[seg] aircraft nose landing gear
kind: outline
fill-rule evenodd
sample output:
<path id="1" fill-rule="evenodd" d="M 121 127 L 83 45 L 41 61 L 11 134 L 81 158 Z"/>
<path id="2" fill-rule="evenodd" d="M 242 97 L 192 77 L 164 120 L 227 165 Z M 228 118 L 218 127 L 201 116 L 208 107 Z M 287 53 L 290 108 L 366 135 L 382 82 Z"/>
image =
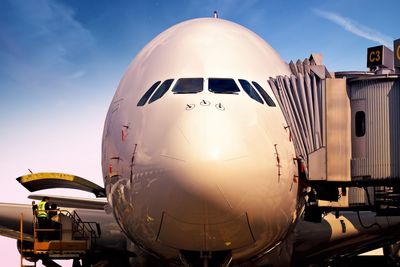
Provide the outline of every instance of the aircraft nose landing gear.
<path id="1" fill-rule="evenodd" d="M 222 251 L 195 251 L 181 250 L 180 253 L 181 260 L 185 266 L 190 267 L 228 267 L 232 259 L 232 255 L 230 250 Z"/>

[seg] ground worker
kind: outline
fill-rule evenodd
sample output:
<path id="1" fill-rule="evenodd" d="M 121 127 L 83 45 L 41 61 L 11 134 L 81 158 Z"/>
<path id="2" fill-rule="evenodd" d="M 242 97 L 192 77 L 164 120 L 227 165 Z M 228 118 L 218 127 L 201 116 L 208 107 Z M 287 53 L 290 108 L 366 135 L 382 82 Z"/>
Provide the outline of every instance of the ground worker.
<path id="1" fill-rule="evenodd" d="M 58 215 L 59 210 L 57 206 L 57 204 L 53 203 L 52 205 L 51 203 L 50 210 L 48 212 L 48 216 L 50 220 L 52 220 L 54 216 Z"/>
<path id="2" fill-rule="evenodd" d="M 54 203 L 52 204 L 51 205 L 50 209 L 48 212 L 49 224 L 51 227 L 51 228 L 55 230 L 52 234 L 49 235 L 51 240 L 58 239 L 60 239 L 60 232 L 61 226 L 59 222 L 59 218 L 58 214 L 60 210 L 59 209 L 57 206 L 58 205 Z"/>
<path id="3" fill-rule="evenodd" d="M 38 223 L 38 228 L 40 229 L 47 228 L 48 226 L 48 215 L 49 205 L 48 200 L 49 202 L 49 197 L 43 197 L 42 201 L 37 204 L 37 210 L 36 215 Z M 39 241 L 43 241 L 45 237 L 44 233 L 40 233 L 39 231 L 38 237 Z"/>
<path id="4" fill-rule="evenodd" d="M 34 200 L 33 202 L 32 200 L 32 212 L 35 217 L 37 210 L 37 205 Z"/>

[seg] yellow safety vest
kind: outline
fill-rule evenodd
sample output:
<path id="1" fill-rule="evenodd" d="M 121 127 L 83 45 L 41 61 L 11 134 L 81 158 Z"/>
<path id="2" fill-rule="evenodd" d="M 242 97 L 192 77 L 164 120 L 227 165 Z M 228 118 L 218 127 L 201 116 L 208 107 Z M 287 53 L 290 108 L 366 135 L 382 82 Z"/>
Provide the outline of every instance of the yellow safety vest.
<path id="1" fill-rule="evenodd" d="M 47 217 L 47 213 L 45 207 L 46 203 L 45 201 L 42 201 L 38 204 L 37 208 L 38 206 L 37 213 L 37 217 Z"/>

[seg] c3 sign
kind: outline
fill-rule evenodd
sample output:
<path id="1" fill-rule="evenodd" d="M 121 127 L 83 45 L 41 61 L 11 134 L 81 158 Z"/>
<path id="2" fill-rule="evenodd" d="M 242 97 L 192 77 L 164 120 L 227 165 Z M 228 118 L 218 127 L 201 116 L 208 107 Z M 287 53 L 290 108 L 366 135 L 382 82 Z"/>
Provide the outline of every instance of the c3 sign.
<path id="1" fill-rule="evenodd" d="M 394 41 L 394 66 L 398 68 L 400 68 L 400 39 L 398 39 Z"/>

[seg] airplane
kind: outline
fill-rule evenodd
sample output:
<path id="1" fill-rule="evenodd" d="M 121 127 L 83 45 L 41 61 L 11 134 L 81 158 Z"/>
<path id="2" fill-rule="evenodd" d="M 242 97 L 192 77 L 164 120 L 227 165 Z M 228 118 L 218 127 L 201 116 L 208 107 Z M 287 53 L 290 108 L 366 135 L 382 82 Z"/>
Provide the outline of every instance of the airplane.
<path id="1" fill-rule="evenodd" d="M 283 113 L 273 92 L 267 81 L 268 77 L 291 75 L 290 69 L 273 48 L 255 33 L 235 23 L 219 18 L 199 18 L 180 23 L 161 33 L 143 48 L 128 67 L 112 100 L 105 120 L 102 145 L 102 166 L 104 189 L 79 177 L 52 173 L 21 176 L 18 180 L 33 191 L 58 187 L 70 187 L 93 192 L 98 198 L 91 199 L 51 196 L 51 200 L 72 211 L 76 211 L 83 220 L 96 222 L 101 232 L 92 250 L 80 260 L 74 260 L 74 266 L 166 266 L 299 266 L 322 263 L 327 259 L 347 259 L 365 251 L 385 245 L 387 253 L 399 237 L 398 217 L 377 217 L 371 212 L 344 212 L 340 215 L 326 214 L 321 224 L 304 221 L 303 212 L 305 205 L 306 186 L 298 179 L 301 171 Z M 32 214 L 31 205 L 0 203 L 0 234 L 18 240 L 20 236 L 19 213 Z M 26 244 L 33 241 L 31 218 L 25 216 L 23 239 Z M 31 199 L 41 199 L 44 195 L 31 195 Z M 56 177 L 60 182 L 54 183 L 49 177 Z M 29 185 L 35 176 L 39 181 Z M 391 256 L 395 257 L 397 250 L 393 250 Z M 51 261 L 42 260 L 51 267 Z M 74 186 L 67 182 L 74 180 Z"/>

